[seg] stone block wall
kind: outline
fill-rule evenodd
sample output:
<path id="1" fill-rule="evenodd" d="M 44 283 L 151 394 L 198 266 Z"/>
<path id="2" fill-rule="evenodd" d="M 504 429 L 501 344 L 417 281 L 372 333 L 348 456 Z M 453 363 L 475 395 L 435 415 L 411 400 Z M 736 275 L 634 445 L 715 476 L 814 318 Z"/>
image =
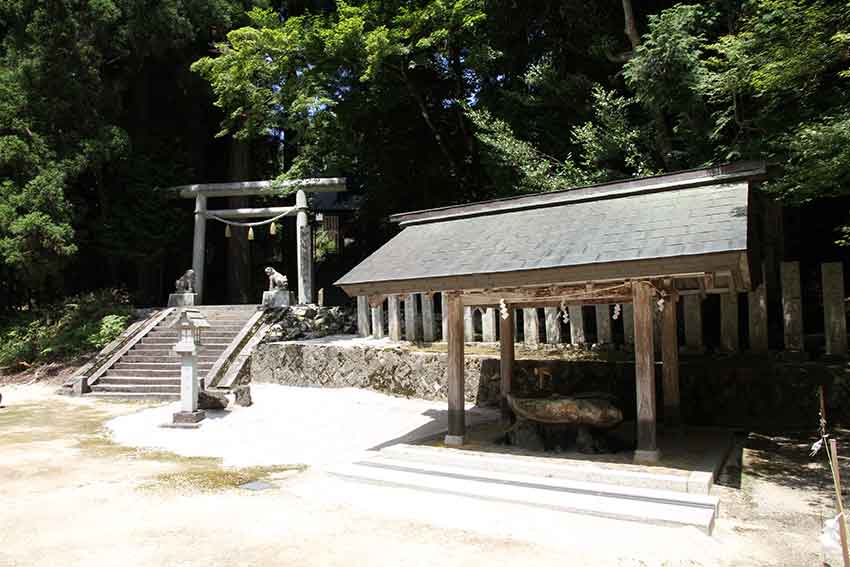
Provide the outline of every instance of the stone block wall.
<path id="1" fill-rule="evenodd" d="M 850 386 L 846 369 L 811 363 L 796 364 L 752 358 L 702 356 L 683 358 L 680 373 L 683 418 L 687 424 L 750 427 L 788 427 L 816 429 L 818 416 L 818 384 L 826 385 L 830 423 L 849 422 Z M 438 400 L 446 399 L 447 354 L 413 351 L 396 347 L 356 346 L 302 342 L 274 342 L 260 345 L 252 357 L 250 375 L 253 382 L 271 382 L 293 386 L 368 388 L 393 395 Z M 613 394 L 626 419 L 634 419 L 635 409 L 634 363 L 628 361 L 516 360 L 513 387 L 515 395 L 532 397 L 595 391 Z M 497 406 L 499 398 L 500 368 L 498 359 L 485 356 L 469 355 L 465 358 L 466 380 L 465 400 L 485 406 Z M 658 363 L 656 380 L 658 411 L 663 413 L 661 367 Z"/>

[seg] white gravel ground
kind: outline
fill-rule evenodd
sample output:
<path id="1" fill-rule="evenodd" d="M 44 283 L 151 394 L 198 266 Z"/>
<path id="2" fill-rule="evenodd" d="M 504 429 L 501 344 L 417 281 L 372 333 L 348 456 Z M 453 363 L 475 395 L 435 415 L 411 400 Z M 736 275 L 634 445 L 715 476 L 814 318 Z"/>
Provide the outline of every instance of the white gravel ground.
<path id="1" fill-rule="evenodd" d="M 284 464 L 328 465 L 354 461 L 363 451 L 394 442 L 407 442 L 437 434 L 445 429 L 447 407 L 445 403 L 388 396 L 375 392 L 351 388 L 337 389 L 300 388 L 269 384 L 253 384 L 252 389 L 253 407 L 233 407 L 227 411 L 207 412 L 208 417 L 197 430 L 162 429 L 161 424 L 169 423 L 178 407 L 177 403 L 152 408 L 114 418 L 106 423 L 114 441 L 129 446 L 164 449 L 183 456 L 221 457 L 225 466 L 254 466 Z M 468 419 L 475 421 L 497 419 L 497 412 L 470 408 Z"/>

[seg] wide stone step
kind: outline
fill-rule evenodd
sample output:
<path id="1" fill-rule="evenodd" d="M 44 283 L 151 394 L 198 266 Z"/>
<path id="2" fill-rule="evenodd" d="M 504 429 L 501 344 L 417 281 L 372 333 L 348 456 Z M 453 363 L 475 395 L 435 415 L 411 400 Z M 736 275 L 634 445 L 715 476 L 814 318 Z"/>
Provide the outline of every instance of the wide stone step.
<path id="1" fill-rule="evenodd" d="M 151 385 L 180 386 L 180 378 L 150 378 L 134 376 L 128 377 L 104 376 L 96 383 L 99 385 Z"/>
<path id="2" fill-rule="evenodd" d="M 148 356 L 140 354 L 129 354 L 124 356 L 115 367 L 123 367 L 118 365 L 126 363 L 153 364 L 180 364 L 180 358 L 175 355 L 158 355 Z M 196 361 L 200 364 L 207 364 L 211 365 L 218 359 L 218 355 L 206 355 L 202 356 L 196 356 Z"/>
<path id="3" fill-rule="evenodd" d="M 139 383 L 127 384 L 103 384 L 99 383 L 91 386 L 92 392 L 97 393 L 109 392 L 110 393 L 130 393 L 137 394 L 141 393 L 156 394 L 171 394 L 179 396 L 180 392 L 180 385 L 144 384 Z"/>
<path id="4" fill-rule="evenodd" d="M 124 376 L 147 377 L 153 378 L 166 377 L 180 377 L 180 370 L 178 366 L 172 369 L 156 370 L 150 370 L 130 368 L 110 368 L 106 373 L 107 376 Z"/>
<path id="5" fill-rule="evenodd" d="M 696 526 L 710 535 L 718 507 L 718 501 L 716 497 L 559 479 L 412 462 L 379 456 L 371 459 L 337 467 L 328 471 L 333 475 L 351 481 L 489 501 L 516 504 L 591 516 L 669 526 Z"/>
<path id="6" fill-rule="evenodd" d="M 237 331 L 214 331 L 204 330 L 201 334 L 201 341 L 211 339 L 231 341 L 238 333 Z M 168 339 L 176 342 L 179 337 L 179 333 L 176 331 L 154 331 L 143 337 L 146 339 Z"/>
<path id="7" fill-rule="evenodd" d="M 177 341 L 176 337 L 160 338 L 154 338 L 146 337 L 136 344 L 149 345 L 155 345 L 174 346 Z M 206 338 L 202 337 L 201 345 L 206 346 L 226 346 L 230 344 L 231 340 L 224 340 L 217 338 L 210 338 L 208 341 Z"/>
<path id="8" fill-rule="evenodd" d="M 176 401 L 180 399 L 179 393 L 151 392 L 107 392 L 109 391 L 97 392 L 94 391 L 86 395 L 113 401 L 159 401 L 161 402 Z"/>

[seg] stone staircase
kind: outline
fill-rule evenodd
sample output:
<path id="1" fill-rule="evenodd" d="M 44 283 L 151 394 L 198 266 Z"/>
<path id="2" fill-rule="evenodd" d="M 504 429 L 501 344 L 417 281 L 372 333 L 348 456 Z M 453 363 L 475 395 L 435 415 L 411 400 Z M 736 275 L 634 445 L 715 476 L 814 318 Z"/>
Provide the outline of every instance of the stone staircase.
<path id="1" fill-rule="evenodd" d="M 180 393 L 180 359 L 172 350 L 178 339 L 178 330 L 170 327 L 176 313 L 161 321 L 115 363 L 93 384 L 89 395 L 106 398 L 160 400 L 178 400 Z M 225 305 L 221 306 L 198 306 L 193 308 L 203 313 L 212 326 L 203 330 L 197 356 L 199 378 L 204 378 L 224 352 L 257 311 L 256 305 Z"/>

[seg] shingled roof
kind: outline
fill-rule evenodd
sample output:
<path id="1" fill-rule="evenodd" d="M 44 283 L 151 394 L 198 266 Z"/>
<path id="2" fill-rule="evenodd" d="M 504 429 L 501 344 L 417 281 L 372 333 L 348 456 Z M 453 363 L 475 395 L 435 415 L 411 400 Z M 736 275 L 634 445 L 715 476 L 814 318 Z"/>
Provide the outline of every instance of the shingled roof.
<path id="1" fill-rule="evenodd" d="M 611 183 L 556 192 L 402 214 L 392 217 L 405 229 L 337 282 L 350 295 L 387 294 L 610 280 L 714 272 L 728 273 L 732 281 L 749 282 L 748 250 L 752 239 L 749 228 L 750 183 L 764 178 L 764 164 L 744 163 Z"/>

